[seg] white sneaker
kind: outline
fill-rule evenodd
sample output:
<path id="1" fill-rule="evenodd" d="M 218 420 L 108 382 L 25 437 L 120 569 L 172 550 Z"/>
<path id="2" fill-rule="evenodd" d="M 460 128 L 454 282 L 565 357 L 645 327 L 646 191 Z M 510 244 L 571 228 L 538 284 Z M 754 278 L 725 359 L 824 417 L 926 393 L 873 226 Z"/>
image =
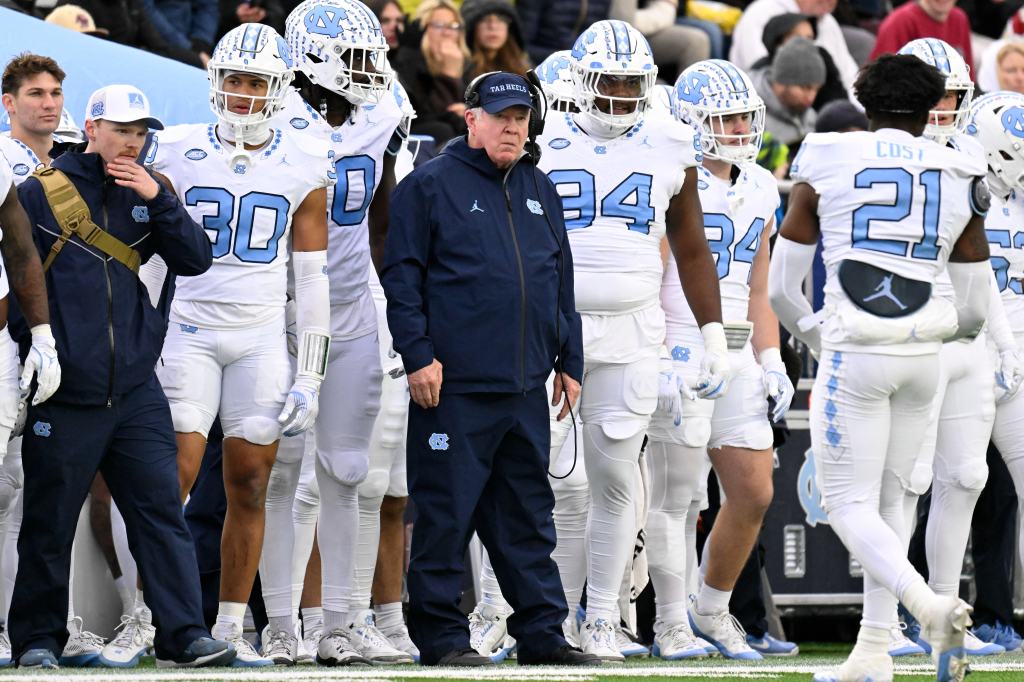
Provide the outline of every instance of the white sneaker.
<path id="1" fill-rule="evenodd" d="M 263 629 L 261 637 L 262 645 L 262 656 L 271 659 L 275 665 L 281 665 L 290 666 L 295 664 L 297 655 L 298 640 L 294 634 L 287 631 L 271 632 L 269 624 Z"/>
<path id="2" fill-rule="evenodd" d="M 419 663 L 420 655 L 419 649 L 411 639 L 406 624 L 403 622 L 397 627 L 391 630 L 385 631 L 381 631 L 395 648 L 411 656 L 415 662 Z"/>
<path id="3" fill-rule="evenodd" d="M 12 649 L 8 633 L 5 629 L 3 632 L 0 632 L 0 667 L 6 667 L 12 664 Z"/>
<path id="4" fill-rule="evenodd" d="M 75 617 L 76 626 L 74 633 L 69 636 L 59 660 L 59 665 L 66 667 L 87 667 L 96 662 L 104 648 L 106 642 L 104 638 L 82 629 L 82 618 Z"/>
<path id="5" fill-rule="evenodd" d="M 575 648 L 580 648 L 580 635 L 577 622 L 575 615 L 571 615 L 563 622 L 562 627 L 563 635 L 569 645 Z"/>
<path id="6" fill-rule="evenodd" d="M 353 620 L 349 625 L 349 638 L 356 651 L 373 665 L 399 664 L 414 663 L 413 657 L 407 653 L 395 647 L 381 631 L 375 625 L 375 613 L 371 610 L 367 609 L 358 612 Z"/>
<path id="7" fill-rule="evenodd" d="M 868 655 L 859 655 L 855 653 L 851 653 L 844 663 L 836 669 L 830 671 L 816 673 L 813 678 L 813 682 L 893 682 L 893 660 L 888 654 Z"/>
<path id="8" fill-rule="evenodd" d="M 622 663 L 625 659 L 617 645 L 615 627 L 607 620 L 601 618 L 593 620 L 585 620 L 582 625 L 580 637 L 583 652 L 597 656 L 603 661 Z"/>
<path id="9" fill-rule="evenodd" d="M 228 642 L 235 647 L 236 655 L 230 667 L 262 667 L 274 665 L 274 661 L 260 655 L 249 641 L 244 637 L 241 629 L 214 626 L 212 634 L 214 639 Z"/>
<path id="10" fill-rule="evenodd" d="M 349 630 L 340 628 L 324 633 L 320 640 L 317 650 L 316 660 L 318 664 L 328 666 L 370 665 L 369 662 L 358 653 L 349 638 Z"/>
<path id="11" fill-rule="evenodd" d="M 703 658 L 707 656 L 705 649 L 706 642 L 696 639 L 688 623 L 684 622 L 671 627 L 656 626 L 652 654 L 664 660 L 677 660 L 695 658 Z"/>
<path id="12" fill-rule="evenodd" d="M 939 597 L 926 622 L 922 618 L 923 628 L 922 635 L 932 646 L 932 658 L 936 666 L 936 682 L 962 682 L 968 670 L 964 639 L 967 629 L 971 622 L 970 615 L 972 609 L 970 605 L 956 597 Z"/>
<path id="13" fill-rule="evenodd" d="M 297 663 L 302 664 L 312 664 L 316 662 L 316 657 L 318 648 L 322 635 L 322 628 L 316 628 L 304 633 L 299 641 L 297 655 Z"/>
<path id="14" fill-rule="evenodd" d="M 745 632 L 735 617 L 727 611 L 715 614 L 706 615 L 701 614 L 694 609 L 690 613 L 692 630 L 695 635 L 705 640 L 716 647 L 725 658 L 741 660 L 762 660 L 762 656 L 748 645 Z"/>
<path id="15" fill-rule="evenodd" d="M 986 656 L 999 655 L 1005 653 L 1006 649 L 1001 645 L 982 641 L 972 632 L 969 630 L 965 633 L 964 644 L 966 652 L 969 656 Z"/>
<path id="16" fill-rule="evenodd" d="M 919 655 L 927 655 L 925 649 L 905 635 L 905 631 L 907 627 L 905 623 L 897 622 L 890 628 L 889 637 L 888 654 L 892 657 L 914 656 Z"/>
<path id="17" fill-rule="evenodd" d="M 135 613 L 130 615 L 122 615 L 120 624 L 117 628 L 118 634 L 104 647 L 97 660 L 97 664 L 104 667 L 135 667 L 153 645 L 155 634 L 155 627 L 150 624 L 143 623 Z"/>
<path id="18" fill-rule="evenodd" d="M 650 656 L 650 650 L 642 644 L 634 640 L 621 624 L 615 625 L 616 635 L 616 643 L 620 652 L 626 657 L 645 658 Z"/>
<path id="19" fill-rule="evenodd" d="M 489 658 L 492 662 L 497 663 L 503 661 L 508 655 L 510 649 L 507 645 L 507 617 L 511 614 L 488 604 L 480 603 L 469 615 L 470 645 L 479 655 Z"/>

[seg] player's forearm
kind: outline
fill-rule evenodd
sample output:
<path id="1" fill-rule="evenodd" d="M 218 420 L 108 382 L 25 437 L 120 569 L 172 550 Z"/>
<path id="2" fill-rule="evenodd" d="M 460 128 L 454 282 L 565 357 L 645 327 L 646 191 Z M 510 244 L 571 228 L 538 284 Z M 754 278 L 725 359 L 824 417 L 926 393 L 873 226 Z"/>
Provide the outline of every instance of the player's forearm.
<path id="1" fill-rule="evenodd" d="M 719 282 L 714 261 L 706 242 L 702 239 L 699 245 L 684 244 L 675 254 L 678 273 L 685 297 L 699 328 L 711 322 L 722 322 L 721 304 Z"/>
<path id="2" fill-rule="evenodd" d="M 0 212 L 0 220 L 4 227 L 4 237 L 0 242 L 0 248 L 7 271 L 10 285 L 16 296 L 27 322 L 30 327 L 49 322 L 48 302 L 43 271 L 39 255 L 31 236 L 31 228 L 28 218 L 17 199 L 17 194 L 12 190 L 8 196 Z"/>
<path id="3" fill-rule="evenodd" d="M 754 349 L 759 355 L 765 348 L 776 348 L 780 347 L 779 321 L 771 307 L 766 287 L 757 291 L 752 290 L 750 300 L 748 304 L 748 320 L 753 323 L 753 329 L 751 342 Z"/>
<path id="4" fill-rule="evenodd" d="M 815 352 L 820 351 L 820 332 L 811 306 L 802 289 L 803 280 L 811 267 L 816 249 L 816 244 L 803 244 L 792 241 L 780 235 L 776 242 L 774 254 L 770 264 L 768 282 L 768 291 L 770 304 L 779 321 L 795 336 L 809 346 Z"/>

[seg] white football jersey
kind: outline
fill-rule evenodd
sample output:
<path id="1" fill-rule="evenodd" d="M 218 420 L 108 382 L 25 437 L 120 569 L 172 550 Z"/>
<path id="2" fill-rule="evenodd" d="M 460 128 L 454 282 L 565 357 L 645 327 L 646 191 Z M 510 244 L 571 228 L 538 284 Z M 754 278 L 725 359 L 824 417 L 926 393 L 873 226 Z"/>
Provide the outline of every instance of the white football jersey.
<path id="1" fill-rule="evenodd" d="M 381 98 L 380 103 L 362 105 L 340 126 L 333 128 L 293 88 L 287 95 L 284 106 L 275 123 L 282 127 L 295 129 L 329 143 L 333 151 L 337 184 L 328 191 L 328 221 L 329 231 L 328 264 L 332 306 L 358 300 L 367 287 L 370 258 L 368 226 L 369 207 L 383 174 L 383 159 L 390 141 L 403 116 L 404 92 L 396 82 L 390 95 Z"/>
<path id="2" fill-rule="evenodd" d="M 13 185 L 13 172 L 9 161 L 6 156 L 3 149 L 0 149 L 0 205 L 6 200 L 7 196 Z"/>
<path id="3" fill-rule="evenodd" d="M 721 298 L 723 320 L 727 322 L 747 320 L 752 264 L 766 228 L 773 220 L 780 201 L 776 179 L 769 171 L 753 163 L 733 166 L 738 175 L 734 182 L 717 178 L 702 166 L 698 167 L 698 188 L 704 216 L 705 235 L 716 262 Z M 662 281 L 661 298 L 670 330 L 677 327 L 694 328 L 697 324 L 683 293 L 675 260 L 670 252 Z"/>
<path id="4" fill-rule="evenodd" d="M 1014 191 L 1005 201 L 997 197 L 993 197 L 991 207 L 985 222 L 986 232 L 991 252 L 990 259 L 1012 332 L 1016 338 L 1024 337 L 1024 196 Z"/>
<path id="5" fill-rule="evenodd" d="M 945 269 L 949 254 L 972 215 L 970 195 L 973 179 L 986 176 L 986 163 L 975 156 L 893 128 L 870 132 L 810 134 L 805 139 L 790 171 L 794 181 L 809 183 L 819 195 L 818 211 L 826 272 L 825 308 L 850 303 L 838 279 L 838 268 L 843 260 L 861 261 L 906 278 L 934 284 Z M 834 347 L 855 332 L 826 318 L 822 341 Z"/>
<path id="6" fill-rule="evenodd" d="M 312 191 L 333 185 L 334 173 L 328 145 L 287 129 L 275 130 L 271 139 L 262 149 L 253 151 L 250 167 L 227 165 L 234 146 L 225 147 L 218 141 L 216 124 L 196 124 L 170 127 L 160 133 L 150 154 L 153 169 L 169 178 L 191 217 L 205 229 L 213 245 L 213 266 L 200 276 L 177 278 L 172 316 L 204 326 L 220 328 L 252 325 L 252 306 L 283 310 L 286 299 L 291 223 L 295 211 Z M 200 310 L 217 311 L 208 316 Z M 207 319 L 194 319 L 199 314 Z"/>
<path id="7" fill-rule="evenodd" d="M 562 198 L 563 212 L 574 263 L 576 308 L 579 312 L 600 315 L 626 314 L 657 305 L 663 271 L 660 243 L 666 232 L 665 216 L 670 202 L 683 186 L 685 169 L 698 165 L 700 153 L 693 128 L 674 120 L 641 121 L 628 132 L 610 141 L 590 136 L 578 127 L 570 114 L 551 114 L 539 142 L 543 152 L 538 166 L 547 173 Z"/>
<path id="8" fill-rule="evenodd" d="M 36 170 L 45 166 L 31 149 L 22 142 L 6 136 L 0 136 L 0 153 L 6 158 L 12 172 L 14 185 L 19 185 L 31 176 Z"/>

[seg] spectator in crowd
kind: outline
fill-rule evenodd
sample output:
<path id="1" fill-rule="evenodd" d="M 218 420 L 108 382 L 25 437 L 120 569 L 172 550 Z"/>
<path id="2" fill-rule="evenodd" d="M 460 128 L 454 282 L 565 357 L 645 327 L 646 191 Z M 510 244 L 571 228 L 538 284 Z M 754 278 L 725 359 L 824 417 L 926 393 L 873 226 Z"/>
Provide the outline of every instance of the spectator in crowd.
<path id="1" fill-rule="evenodd" d="M 137 48 L 201 68 L 205 67 L 198 52 L 193 50 L 191 46 L 177 47 L 169 42 L 154 23 L 143 6 L 143 0 L 75 0 L 76 4 L 89 12 L 99 27 L 108 31 L 108 38 L 115 42 Z"/>
<path id="2" fill-rule="evenodd" d="M 222 36 L 232 29 L 244 23 L 261 23 L 273 27 L 278 33 L 283 34 L 285 21 L 289 12 L 297 3 L 287 0 L 220 0 L 219 7 L 219 30 L 215 35 Z"/>
<path id="3" fill-rule="evenodd" d="M 632 25 L 644 35 L 650 44 L 660 76 L 671 83 L 683 69 L 696 62 L 711 57 L 711 44 L 707 33 L 699 28 L 675 24 L 678 11 L 678 0 L 612 0 L 608 18 L 622 20 Z"/>
<path id="4" fill-rule="evenodd" d="M 473 78 L 484 73 L 495 71 L 503 71 L 524 75 L 530 67 L 529 59 L 522 47 L 522 37 L 518 22 L 518 18 L 511 4 L 505 0 L 467 0 L 463 3 L 461 12 L 465 26 L 466 41 L 471 53 L 471 63 L 468 78 Z"/>
<path id="5" fill-rule="evenodd" d="M 45 21 L 64 28 L 84 34 L 96 36 L 108 36 L 109 30 L 98 28 L 91 13 L 78 5 L 67 4 L 56 8 L 47 15 Z"/>
<path id="6" fill-rule="evenodd" d="M 749 71 L 756 61 L 768 53 L 762 39 L 766 25 L 771 18 L 780 14 L 800 12 L 816 19 L 816 44 L 828 51 L 838 70 L 844 87 L 849 93 L 860 68 L 849 51 L 841 27 L 831 13 L 836 8 L 837 0 L 755 0 L 745 10 L 734 30 L 729 59 L 740 68 Z"/>
<path id="7" fill-rule="evenodd" d="M 988 92 L 999 90 L 1005 90 L 1024 93 L 1024 39 L 996 41 L 986 50 L 981 59 L 977 76 L 977 83 L 981 90 Z"/>
<path id="8" fill-rule="evenodd" d="M 956 0 L 916 0 L 904 4 L 888 15 L 879 27 L 878 39 L 871 54 L 872 60 L 883 54 L 898 52 L 907 43 L 918 38 L 937 38 L 943 40 L 952 46 L 964 57 L 973 78 L 975 74 L 971 41 L 971 28 L 966 13 L 956 6 Z"/>
<path id="9" fill-rule="evenodd" d="M 402 36 L 405 30 L 405 16 L 400 5 L 394 0 L 369 0 L 365 3 L 377 17 L 381 25 L 382 31 L 389 47 L 388 59 L 392 61 L 396 58 Z"/>
<path id="10" fill-rule="evenodd" d="M 814 43 L 804 38 L 795 38 L 783 45 L 777 52 L 770 68 L 753 79 L 756 89 L 765 101 L 766 111 L 765 129 L 783 143 L 795 149 L 806 134 L 815 130 L 816 114 L 812 105 L 825 79 L 825 64 Z"/>
<path id="11" fill-rule="evenodd" d="M 517 0 L 516 5 L 526 49 L 533 63 L 540 64 L 553 52 L 571 48 L 580 32 L 597 21 L 608 18 L 612 0 L 591 0 L 583 4 L 578 0 Z"/>
<path id="12" fill-rule="evenodd" d="M 205 68 L 217 36 L 219 13 L 218 3 L 207 0 L 137 0 L 163 37 L 173 46 L 180 49 L 190 49 L 199 55 L 200 61 Z"/>
<path id="13" fill-rule="evenodd" d="M 424 0 L 418 7 L 411 30 L 406 33 L 407 41 L 419 38 L 419 49 L 403 49 L 393 65 L 410 98 L 417 115 L 412 124 L 412 133 L 431 135 L 437 141 L 439 149 L 448 140 L 466 132 L 463 96 L 467 84 L 466 73 L 470 63 L 470 53 L 464 37 L 464 27 L 457 8 L 451 0 Z"/>
<path id="14" fill-rule="evenodd" d="M 851 132 L 867 130 L 869 123 L 867 117 L 861 109 L 848 100 L 829 103 L 818 112 L 814 132 L 822 133 L 833 132 Z"/>
<path id="15" fill-rule="evenodd" d="M 784 13 L 769 20 L 764 29 L 762 41 L 769 53 L 756 62 L 750 70 L 751 75 L 768 70 L 778 49 L 792 38 L 800 37 L 813 41 L 816 37 L 816 19 L 807 15 L 796 13 Z M 826 66 L 826 79 L 814 103 L 815 110 L 819 111 L 823 106 L 832 101 L 849 99 L 848 93 L 843 85 L 838 69 L 828 51 L 818 45 L 818 50 Z"/>

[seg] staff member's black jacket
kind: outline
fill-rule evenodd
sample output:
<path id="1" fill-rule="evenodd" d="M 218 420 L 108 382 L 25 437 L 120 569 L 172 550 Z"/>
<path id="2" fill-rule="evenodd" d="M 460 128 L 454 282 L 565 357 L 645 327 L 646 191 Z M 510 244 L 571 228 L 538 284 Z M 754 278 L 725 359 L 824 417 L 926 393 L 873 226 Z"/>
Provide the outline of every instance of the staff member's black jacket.
<path id="1" fill-rule="evenodd" d="M 442 392 L 525 392 L 544 384 L 560 356 L 563 370 L 579 381 L 583 372 L 582 325 L 574 304 L 572 257 L 564 225 L 561 202 L 554 186 L 526 155 L 507 171 L 496 167 L 483 149 L 470 148 L 465 137 L 454 140 L 435 158 L 414 171 L 397 186 L 391 198 L 390 217 L 381 282 L 387 297 L 388 322 L 396 351 L 402 355 L 406 371 L 410 374 L 430 364 L 435 357 L 443 366 Z"/>

